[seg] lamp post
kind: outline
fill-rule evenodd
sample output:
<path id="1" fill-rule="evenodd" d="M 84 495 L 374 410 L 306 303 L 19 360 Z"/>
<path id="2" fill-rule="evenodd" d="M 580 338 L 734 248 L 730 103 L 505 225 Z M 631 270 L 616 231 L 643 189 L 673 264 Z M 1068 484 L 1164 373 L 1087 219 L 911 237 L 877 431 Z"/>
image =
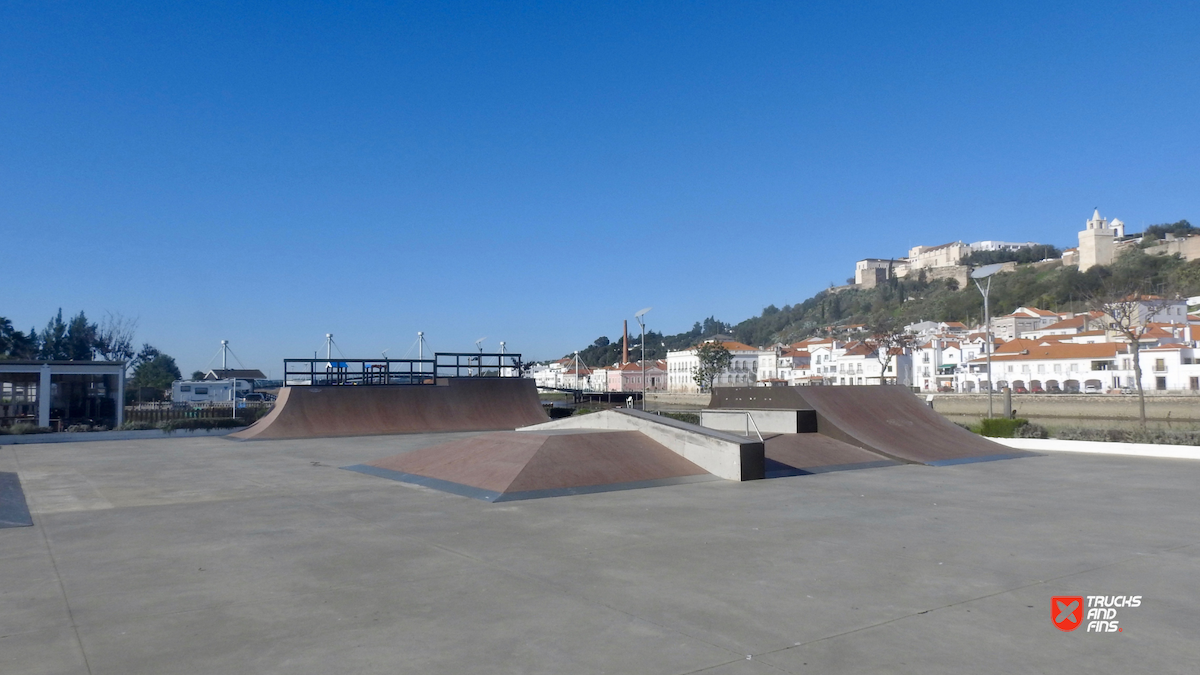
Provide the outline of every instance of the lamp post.
<path id="1" fill-rule="evenodd" d="M 638 322 L 641 328 L 641 350 L 642 398 L 642 410 L 646 411 L 646 394 L 647 390 L 646 379 L 645 344 L 645 325 L 643 316 L 651 310 L 650 306 L 636 313 L 635 318 Z"/>
<path id="2" fill-rule="evenodd" d="M 576 388 L 575 396 L 578 398 L 580 394 L 579 374 L 579 351 L 574 351 L 575 363 L 574 371 L 575 377 L 575 390 Z"/>
<path id="3" fill-rule="evenodd" d="M 988 407 L 988 417 L 992 419 L 994 415 L 993 408 L 993 397 L 992 358 L 993 345 L 990 324 L 989 296 L 991 280 L 991 276 L 1000 271 L 1004 264 L 993 264 L 981 267 L 972 271 L 970 275 L 983 297 L 985 314 L 985 346 L 987 361 Z M 980 279 L 987 279 L 986 287 L 980 284 Z"/>

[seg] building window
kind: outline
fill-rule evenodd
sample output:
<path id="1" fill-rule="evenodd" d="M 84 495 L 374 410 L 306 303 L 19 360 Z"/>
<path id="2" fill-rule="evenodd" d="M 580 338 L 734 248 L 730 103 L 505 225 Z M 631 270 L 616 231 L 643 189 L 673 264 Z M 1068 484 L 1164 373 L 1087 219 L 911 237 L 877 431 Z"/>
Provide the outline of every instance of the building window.
<path id="1" fill-rule="evenodd" d="M 1155 372 L 1165 372 L 1166 368 L 1164 359 L 1156 359 L 1154 367 Z"/>
<path id="2" fill-rule="evenodd" d="M 1167 386 L 1166 381 L 1166 377 L 1160 376 L 1155 378 L 1156 380 L 1156 389 L 1161 391 L 1162 390 L 1166 390 Z"/>

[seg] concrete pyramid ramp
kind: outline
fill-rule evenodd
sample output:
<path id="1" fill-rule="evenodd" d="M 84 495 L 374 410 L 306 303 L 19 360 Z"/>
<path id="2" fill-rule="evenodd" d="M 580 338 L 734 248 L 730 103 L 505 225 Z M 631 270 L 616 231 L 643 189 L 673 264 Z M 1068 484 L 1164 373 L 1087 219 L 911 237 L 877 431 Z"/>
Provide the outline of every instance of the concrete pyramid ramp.
<path id="1" fill-rule="evenodd" d="M 879 386 L 824 386 L 785 388 L 716 388 L 712 403 L 712 408 L 745 410 L 810 409 L 817 414 L 817 433 L 898 461 L 936 466 L 1028 456 L 1035 454 L 1002 446 L 954 424 L 928 406 L 905 387 L 893 385 Z"/>
<path id="2" fill-rule="evenodd" d="M 560 430 L 536 432 L 496 432 L 434 446 L 367 463 L 342 468 L 363 473 L 426 486 L 462 495 L 494 502 L 619 490 L 718 479 L 691 462 L 637 431 Z"/>
<path id="3" fill-rule="evenodd" d="M 547 421 L 547 417 L 540 403 L 534 381 L 522 378 L 443 379 L 436 385 L 361 386 L 294 386 L 281 389 L 274 408 L 268 415 L 249 427 L 227 437 L 240 440 L 256 440 L 463 431 L 483 431 L 511 429 Z"/>

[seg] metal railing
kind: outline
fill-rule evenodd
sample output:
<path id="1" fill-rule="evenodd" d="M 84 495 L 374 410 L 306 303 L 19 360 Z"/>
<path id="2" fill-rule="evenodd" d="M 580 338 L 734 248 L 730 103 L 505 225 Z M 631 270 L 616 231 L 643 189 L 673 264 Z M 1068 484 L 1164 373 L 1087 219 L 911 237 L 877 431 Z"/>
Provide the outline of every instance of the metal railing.
<path id="1" fill-rule="evenodd" d="M 284 359 L 284 386 L 397 385 L 435 385 L 438 378 L 486 377 L 493 378 L 514 378 L 523 376 L 521 354 L 461 353 L 435 353 L 433 359 L 354 359 L 338 358 L 316 359 Z"/>
<path id="2" fill-rule="evenodd" d="M 753 426 L 755 432 L 760 442 L 765 442 L 760 430 L 754 420 L 751 412 L 745 412 L 744 414 L 746 418 L 746 427 L 745 436 L 750 437 L 750 427 Z"/>

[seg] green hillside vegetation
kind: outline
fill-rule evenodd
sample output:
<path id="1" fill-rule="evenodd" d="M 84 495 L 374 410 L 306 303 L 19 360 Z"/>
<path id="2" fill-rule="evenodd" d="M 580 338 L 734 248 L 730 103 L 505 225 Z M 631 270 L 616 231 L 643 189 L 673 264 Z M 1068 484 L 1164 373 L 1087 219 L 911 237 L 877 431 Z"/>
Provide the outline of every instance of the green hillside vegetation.
<path id="1" fill-rule="evenodd" d="M 735 338 L 748 344 L 790 343 L 818 333 L 821 327 L 854 324 L 901 326 L 919 321 L 959 321 L 971 324 L 982 322 L 983 312 L 982 296 L 972 283 L 961 289 L 955 280 L 923 281 L 897 278 L 874 289 L 851 289 L 836 293 L 824 291 L 798 305 L 778 309 L 768 306 L 761 315 L 736 324 L 733 334 Z M 990 294 L 992 316 L 1007 315 L 1022 305 L 1058 311 L 1084 311 L 1089 308 L 1088 299 L 1108 287 L 1142 288 L 1154 293 L 1192 295 L 1200 294 L 1200 261 L 1185 262 L 1177 256 L 1150 256 L 1137 247 L 1127 250 L 1112 266 L 1096 266 L 1081 274 L 1075 266 L 1063 267 L 1060 261 L 1020 266 L 1014 272 L 997 274 L 993 279 Z"/>
<path id="2" fill-rule="evenodd" d="M 761 314 L 732 326 L 711 317 L 695 324 L 690 332 L 667 336 L 654 332 L 647 332 L 647 358 L 664 358 L 668 349 L 686 349 L 715 334 L 731 335 L 735 340 L 754 346 L 795 342 L 814 335 L 824 335 L 825 326 L 872 325 L 900 326 L 920 321 L 959 321 L 972 325 L 983 321 L 983 298 L 973 283 L 961 288 L 955 280 L 926 280 L 922 275 L 912 279 L 894 279 L 873 289 L 852 288 L 838 292 L 823 291 L 796 305 L 766 307 Z M 1089 309 L 1089 299 L 1107 287 L 1141 288 L 1158 294 L 1200 295 L 1200 260 L 1187 262 L 1176 256 L 1150 256 L 1137 247 L 1128 250 L 1111 266 L 1096 266 L 1081 274 L 1076 266 L 1063 267 L 1060 260 L 1019 266 L 1016 271 L 994 275 L 990 295 L 992 316 L 1006 315 L 1021 306 L 1034 306 L 1044 309 L 1081 312 Z M 603 337 L 580 353 L 581 361 L 592 367 L 620 361 L 620 344 Z M 640 359 L 640 351 L 631 347 L 630 360 Z M 631 333 L 631 345 L 637 342 Z"/>

